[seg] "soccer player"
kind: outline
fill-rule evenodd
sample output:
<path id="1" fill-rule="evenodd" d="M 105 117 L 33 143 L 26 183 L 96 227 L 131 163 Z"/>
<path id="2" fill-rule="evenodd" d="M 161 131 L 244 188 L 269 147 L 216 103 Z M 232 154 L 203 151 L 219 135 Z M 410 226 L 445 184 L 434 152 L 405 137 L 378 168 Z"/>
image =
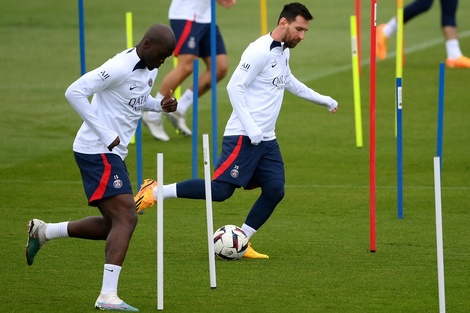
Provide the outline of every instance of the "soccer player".
<path id="1" fill-rule="evenodd" d="M 128 153 L 127 147 L 136 129 L 143 110 L 171 112 L 176 111 L 177 103 L 170 91 L 166 97 L 156 99 L 150 95 L 159 68 L 173 52 L 176 45 L 174 33 L 168 25 L 156 24 L 149 28 L 137 46 L 119 53 L 99 67 L 85 74 L 70 85 L 65 93 L 67 100 L 84 121 L 75 138 L 73 149 L 76 161 L 81 173 L 89 206 L 97 207 L 102 216 L 91 216 L 75 221 L 56 223 L 47 223 L 38 219 L 32 219 L 28 225 L 28 238 L 26 248 L 27 265 L 32 265 L 35 257 L 40 249 L 48 240 L 70 237 L 94 240 L 105 240 L 105 260 L 101 292 L 95 303 L 95 308 L 103 310 L 139 311 L 118 298 L 117 289 L 121 268 L 134 230 L 138 220 L 130 181 L 124 160 Z M 87 99 L 93 95 L 91 102 Z"/>
<path id="2" fill-rule="evenodd" d="M 458 0 L 440 0 L 441 10 L 441 26 L 443 35 L 445 39 L 446 52 L 447 54 L 446 66 L 450 68 L 470 68 L 470 58 L 464 56 L 461 51 L 458 39 L 457 25 L 456 18 L 456 13 L 458 5 Z M 397 20 L 394 16 L 388 23 L 379 25 L 377 31 L 377 55 L 379 59 L 385 59 L 387 52 L 387 44 L 388 38 L 396 32 L 397 28 Z M 434 0 L 416 0 L 404 7 L 403 18 L 403 23 L 406 23 L 413 18 L 425 12 L 431 8 Z"/>
<path id="3" fill-rule="evenodd" d="M 174 90 L 183 83 L 186 78 L 193 73 L 193 63 L 195 59 L 201 58 L 205 64 L 206 69 L 199 75 L 198 92 L 199 97 L 206 93 L 211 87 L 211 42 L 210 38 L 211 12 L 211 0 L 172 0 L 169 10 L 169 17 L 171 25 L 177 39 L 177 45 L 173 55 L 177 58 L 177 66 L 165 76 L 160 87 L 157 97 L 167 94 L 170 90 Z M 184 92 L 179 100 L 178 108 L 176 112 L 166 115 L 178 132 L 186 136 L 191 136 L 192 132 L 186 123 L 186 112 L 193 102 L 193 84 Z M 216 26 L 216 78 L 217 82 L 226 77 L 228 66 L 228 59 L 224 42 L 218 26 Z M 143 121 L 147 126 L 155 139 L 166 141 L 171 140 L 163 128 L 162 113 L 152 112 L 146 112 L 143 116 Z M 217 0 L 217 3 L 225 8 L 231 8 L 237 0 Z"/>
<path id="4" fill-rule="evenodd" d="M 227 89 L 233 111 L 226 125 L 222 143 L 222 150 L 211 183 L 213 201 L 223 201 L 231 197 L 236 188 L 242 187 L 246 189 L 261 187 L 261 194 L 250 210 L 241 228 L 250 239 L 268 219 L 284 196 L 285 174 L 283 161 L 276 137 L 275 126 L 281 108 L 285 89 L 299 97 L 322 106 L 332 113 L 338 111 L 338 103 L 330 97 L 318 93 L 299 81 L 291 72 L 289 65 L 290 50 L 303 40 L 309 28 L 309 22 L 313 17 L 307 8 L 302 4 L 296 2 L 285 5 L 280 14 L 277 25 L 272 32 L 259 38 L 248 46 L 242 55 L 241 59 L 228 84 Z M 163 186 L 163 198 L 182 198 L 205 199 L 205 181 L 201 179 L 193 179 Z M 154 204 L 159 186 L 152 179 L 147 179 L 134 199 L 138 210 L 146 209 Z M 266 254 L 257 253 L 250 244 L 244 256 L 248 258 L 269 258 Z"/>

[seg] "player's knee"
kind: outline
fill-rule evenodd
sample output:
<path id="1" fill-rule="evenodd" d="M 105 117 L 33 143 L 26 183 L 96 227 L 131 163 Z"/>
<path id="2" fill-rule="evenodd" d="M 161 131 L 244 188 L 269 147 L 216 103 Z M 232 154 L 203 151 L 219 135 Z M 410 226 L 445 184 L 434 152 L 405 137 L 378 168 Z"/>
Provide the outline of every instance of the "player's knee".
<path id="1" fill-rule="evenodd" d="M 268 182 L 263 184 L 262 188 L 264 193 L 268 194 L 271 199 L 275 199 L 278 203 L 279 202 L 284 198 L 285 192 L 284 184 L 284 180 L 278 179 L 274 180 L 272 180 Z"/>
<path id="2" fill-rule="evenodd" d="M 202 94 L 208 91 L 208 89 L 209 91 L 211 87 L 211 83 L 210 81 L 206 83 L 199 83 L 199 86 L 200 94 Z"/>
<path id="3" fill-rule="evenodd" d="M 193 62 L 188 62 L 180 64 L 179 65 L 177 68 L 184 77 L 186 77 L 193 73 L 194 68 L 193 67 Z"/>
<path id="4" fill-rule="evenodd" d="M 235 186 L 231 184 L 215 181 L 213 181 L 212 186 L 212 200 L 218 202 L 222 202 L 226 200 L 232 196 L 234 192 L 235 188 Z"/>
<path id="5" fill-rule="evenodd" d="M 218 55 L 216 59 L 216 75 L 217 81 L 219 81 L 224 78 L 227 74 L 228 73 L 229 63 L 228 58 L 226 54 L 220 54 L 222 55 Z"/>
<path id="6" fill-rule="evenodd" d="M 418 6 L 419 10 L 421 13 L 427 11 L 432 7 L 433 1 L 423 0 L 421 0 L 416 3 Z"/>
<path id="7" fill-rule="evenodd" d="M 133 210 L 128 208 L 125 211 L 121 210 L 120 213 L 115 215 L 111 220 L 112 225 L 111 228 L 115 229 L 121 233 L 124 234 L 128 234 L 126 235 L 131 236 L 137 226 L 138 220 L 137 214 L 135 212 L 135 207 Z"/>
<path id="8" fill-rule="evenodd" d="M 135 228 L 137 226 L 138 220 L 137 214 L 134 214 L 130 217 L 129 222 L 131 226 L 131 227 Z"/>
<path id="9" fill-rule="evenodd" d="M 131 229 L 134 229 L 136 226 L 138 222 L 138 217 L 134 207 L 128 207 L 126 210 L 126 214 L 119 219 L 121 223 L 122 224 Z"/>
<path id="10" fill-rule="evenodd" d="M 131 198 L 128 198 L 133 201 L 131 202 L 127 201 L 123 203 L 123 207 L 121 211 L 119 212 L 124 212 L 119 219 L 121 223 L 126 225 L 127 228 L 133 229 L 135 228 L 138 222 L 138 218 L 132 196 Z"/>
<path id="11" fill-rule="evenodd" d="M 441 22 L 441 26 L 444 27 L 456 27 L 457 23 L 456 22 L 455 14 L 448 14 L 445 12 L 442 13 Z"/>
<path id="12" fill-rule="evenodd" d="M 228 67 L 221 67 L 219 68 L 218 66 L 216 74 L 217 80 L 218 81 L 222 80 L 227 74 L 228 70 Z"/>

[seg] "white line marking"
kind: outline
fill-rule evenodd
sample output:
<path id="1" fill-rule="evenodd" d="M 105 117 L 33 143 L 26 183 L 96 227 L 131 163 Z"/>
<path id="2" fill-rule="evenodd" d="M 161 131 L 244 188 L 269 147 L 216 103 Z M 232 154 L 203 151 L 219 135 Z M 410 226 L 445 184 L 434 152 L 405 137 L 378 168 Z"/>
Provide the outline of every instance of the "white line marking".
<path id="1" fill-rule="evenodd" d="M 286 184 L 285 187 L 290 188 L 300 188 L 323 189 L 368 189 L 371 187 L 368 185 L 328 185 L 306 184 L 302 185 L 296 184 Z M 40 184 L 65 185 L 81 185 L 83 181 L 46 181 L 42 180 Z M 38 180 L 0 180 L 0 184 L 38 184 Z M 455 190 L 470 190 L 470 186 L 443 186 L 442 189 Z M 431 185 L 427 186 L 405 186 L 405 189 L 431 189 L 435 188 Z M 393 185 L 387 186 L 376 186 L 377 189 L 395 189 L 398 187 Z"/>
<path id="2" fill-rule="evenodd" d="M 312 185 L 292 185 L 286 184 L 285 187 L 290 188 L 300 188 L 323 189 L 368 189 L 371 187 L 368 185 Z M 470 186 L 449 186 L 445 187 L 441 187 L 442 189 L 455 190 L 469 190 Z M 435 187 L 431 185 L 429 186 L 405 186 L 404 189 L 432 189 Z M 377 189 L 395 189 L 398 187 L 390 185 L 391 186 L 376 186 Z"/>

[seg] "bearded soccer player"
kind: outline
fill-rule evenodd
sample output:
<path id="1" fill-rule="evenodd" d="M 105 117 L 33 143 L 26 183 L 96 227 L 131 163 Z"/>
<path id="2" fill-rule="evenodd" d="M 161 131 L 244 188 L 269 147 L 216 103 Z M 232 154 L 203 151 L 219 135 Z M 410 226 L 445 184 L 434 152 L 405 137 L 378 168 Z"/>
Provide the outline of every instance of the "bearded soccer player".
<path id="1" fill-rule="evenodd" d="M 330 97 L 318 93 L 296 79 L 289 68 L 290 50 L 296 47 L 304 38 L 309 28 L 309 21 L 313 19 L 308 9 L 302 4 L 296 2 L 285 5 L 280 14 L 276 28 L 270 33 L 259 38 L 248 46 L 242 55 L 241 59 L 228 84 L 227 89 L 233 111 L 226 125 L 222 145 L 222 150 L 211 183 L 213 201 L 223 201 L 231 197 L 236 188 L 250 189 L 260 187 L 261 194 L 250 210 L 241 228 L 250 239 L 269 218 L 278 204 L 283 199 L 285 180 L 284 164 L 276 137 L 275 126 L 282 104 L 285 89 L 299 97 L 324 107 L 332 114 L 338 110 L 338 102 Z M 205 199 L 205 181 L 201 179 L 193 179 L 163 186 L 163 198 L 180 198 Z M 159 186 L 152 180 L 146 180 L 135 198 L 137 209 L 142 210 L 154 204 Z M 268 255 L 256 252 L 250 244 L 244 256 L 246 258 L 268 258 Z"/>

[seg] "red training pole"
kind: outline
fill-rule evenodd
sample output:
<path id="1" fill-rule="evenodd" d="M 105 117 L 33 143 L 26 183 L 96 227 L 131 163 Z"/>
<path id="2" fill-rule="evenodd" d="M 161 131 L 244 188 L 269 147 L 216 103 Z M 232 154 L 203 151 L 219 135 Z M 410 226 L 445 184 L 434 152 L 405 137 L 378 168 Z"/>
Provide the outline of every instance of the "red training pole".
<path id="1" fill-rule="evenodd" d="M 371 0 L 370 42 L 370 252 L 376 252 L 376 24 L 377 4 L 377 0 Z"/>

